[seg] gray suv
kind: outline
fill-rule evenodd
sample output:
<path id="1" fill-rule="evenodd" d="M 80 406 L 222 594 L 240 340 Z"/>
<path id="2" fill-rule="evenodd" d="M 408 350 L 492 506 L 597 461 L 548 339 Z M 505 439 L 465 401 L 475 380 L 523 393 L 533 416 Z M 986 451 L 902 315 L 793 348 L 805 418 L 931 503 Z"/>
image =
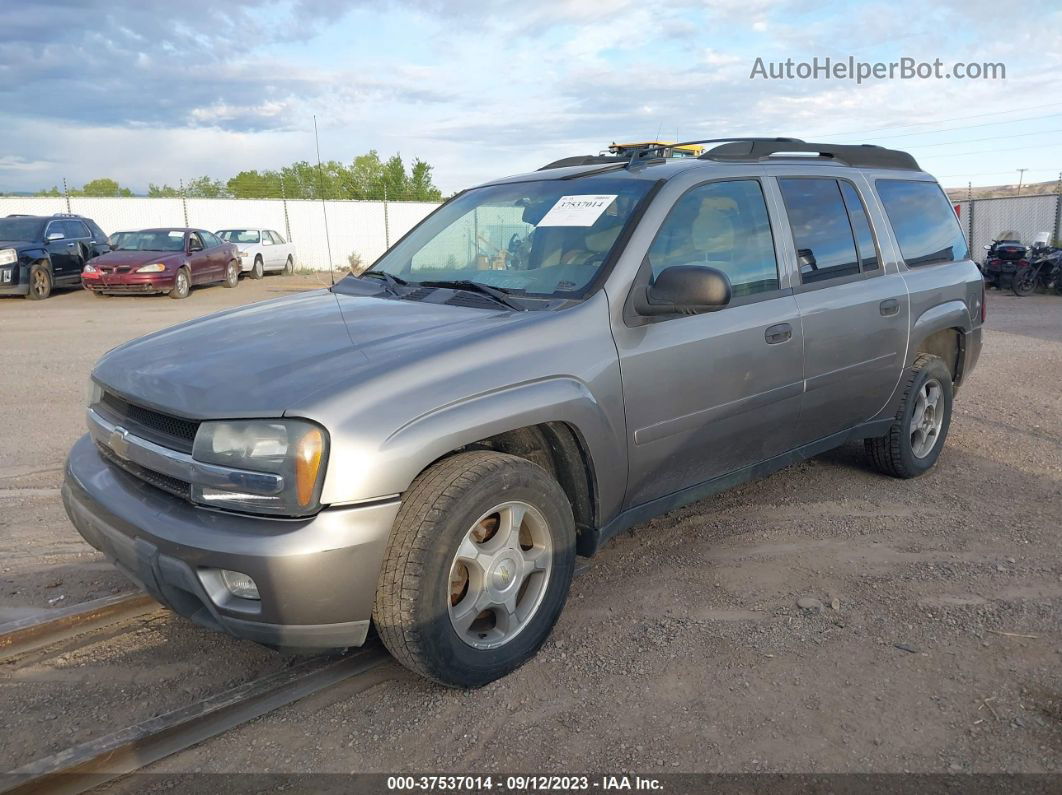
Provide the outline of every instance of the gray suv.
<path id="1" fill-rule="evenodd" d="M 985 289 L 955 214 L 939 185 L 906 153 L 876 147 L 805 143 L 794 139 L 729 139 L 697 158 L 665 159 L 653 152 L 572 158 L 463 192 L 432 213 L 363 273 L 325 289 L 229 310 L 126 343 L 101 358 L 92 375 L 87 434 L 71 449 L 62 493 L 69 516 L 84 538 L 157 599 L 196 623 L 279 648 L 335 648 L 362 645 L 372 623 L 394 657 L 413 670 L 449 686 L 479 686 L 511 671 L 531 657 L 547 637 L 565 602 L 577 555 L 591 556 L 608 538 L 637 523 L 853 440 L 863 440 L 871 465 L 896 478 L 917 477 L 933 466 L 946 440 L 956 387 L 969 376 L 981 349 Z"/>

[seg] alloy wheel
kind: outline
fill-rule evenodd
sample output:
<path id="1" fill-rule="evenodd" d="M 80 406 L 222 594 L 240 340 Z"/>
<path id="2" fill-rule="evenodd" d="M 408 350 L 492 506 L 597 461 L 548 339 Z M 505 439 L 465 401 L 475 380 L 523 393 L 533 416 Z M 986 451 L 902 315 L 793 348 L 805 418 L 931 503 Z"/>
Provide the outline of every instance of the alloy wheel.
<path id="1" fill-rule="evenodd" d="M 514 501 L 501 504 L 484 513 L 471 527 L 459 546 L 451 565 L 449 584 L 449 614 L 452 626 L 463 642 L 478 649 L 493 649 L 508 643 L 531 621 L 542 603 L 552 570 L 553 541 L 546 519 L 529 503 Z"/>
<path id="2" fill-rule="evenodd" d="M 943 388 L 936 379 L 929 379 L 922 385 L 916 399 L 909 427 L 912 452 L 918 458 L 924 458 L 930 454 L 937 442 L 944 419 Z"/>

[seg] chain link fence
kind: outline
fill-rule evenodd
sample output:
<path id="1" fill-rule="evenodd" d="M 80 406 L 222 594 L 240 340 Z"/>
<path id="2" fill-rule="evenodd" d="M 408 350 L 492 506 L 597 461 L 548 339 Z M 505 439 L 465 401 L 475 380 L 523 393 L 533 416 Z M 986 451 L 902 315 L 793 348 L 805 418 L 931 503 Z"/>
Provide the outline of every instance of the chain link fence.
<path id="1" fill-rule="evenodd" d="M 984 258 L 984 246 L 1001 237 L 1014 238 L 1029 246 L 1039 241 L 1062 246 L 1062 195 L 1057 194 L 977 199 L 956 202 L 959 217 L 970 244 L 972 257 L 979 261 Z"/>

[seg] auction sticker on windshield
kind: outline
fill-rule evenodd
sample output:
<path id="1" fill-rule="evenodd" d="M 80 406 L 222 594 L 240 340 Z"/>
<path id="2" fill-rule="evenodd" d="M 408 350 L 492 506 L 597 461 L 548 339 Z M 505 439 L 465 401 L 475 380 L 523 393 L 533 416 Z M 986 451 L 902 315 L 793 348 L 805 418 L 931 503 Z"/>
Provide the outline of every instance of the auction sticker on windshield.
<path id="1" fill-rule="evenodd" d="M 555 204 L 538 223 L 537 227 L 552 226 L 592 226 L 617 197 L 616 193 L 611 195 L 572 195 L 560 197 Z"/>

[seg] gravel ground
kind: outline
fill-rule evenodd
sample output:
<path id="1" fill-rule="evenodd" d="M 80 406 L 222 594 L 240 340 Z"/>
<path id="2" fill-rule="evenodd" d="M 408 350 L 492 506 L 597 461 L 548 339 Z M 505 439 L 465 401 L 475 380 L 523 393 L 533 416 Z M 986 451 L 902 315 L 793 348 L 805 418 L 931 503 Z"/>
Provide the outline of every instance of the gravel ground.
<path id="1" fill-rule="evenodd" d="M 446 691 L 387 663 L 372 676 L 306 699 L 153 766 L 153 773 L 414 771 L 455 773 L 600 771 L 683 772 L 1062 772 L 1062 300 L 1053 296 L 1015 297 L 991 293 L 985 355 L 958 399 L 948 444 L 934 471 L 915 481 L 890 480 L 867 469 L 859 445 L 844 448 L 642 525 L 614 540 L 578 576 L 558 626 L 539 656 L 508 678 L 473 692 Z M 13 616 L 65 595 L 65 604 L 126 587 L 76 536 L 57 503 L 60 461 L 81 428 L 79 405 L 88 370 L 98 354 L 125 338 L 230 304 L 313 285 L 305 279 L 276 279 L 196 292 L 188 302 L 115 298 L 101 305 L 88 295 L 62 295 L 43 304 L 0 302 L 6 341 L 0 401 L 26 406 L 25 424 L 0 445 L 1 610 Z M 109 730 L 136 716 L 189 702 L 198 694 L 281 664 L 284 659 L 175 620 L 159 619 L 117 642 L 106 639 L 67 656 L 0 667 L 3 723 L 21 728 L 15 754 L 8 731 L 0 741 L 0 760 L 24 759 L 36 742 L 43 753 L 56 745 L 53 715 L 71 715 Z"/>

